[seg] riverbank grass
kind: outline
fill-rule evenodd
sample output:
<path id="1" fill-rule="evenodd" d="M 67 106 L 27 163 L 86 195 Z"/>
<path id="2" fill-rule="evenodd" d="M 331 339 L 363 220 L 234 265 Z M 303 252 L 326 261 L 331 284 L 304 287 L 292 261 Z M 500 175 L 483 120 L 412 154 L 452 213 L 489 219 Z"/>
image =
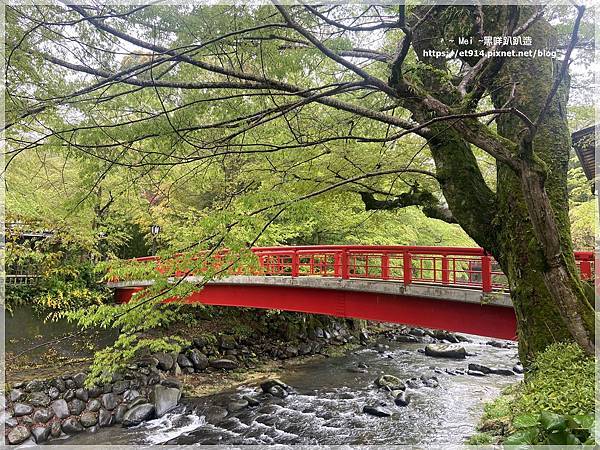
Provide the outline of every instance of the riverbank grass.
<path id="1" fill-rule="evenodd" d="M 469 438 L 467 444 L 480 445 L 500 443 L 511 444 L 571 444 L 576 442 L 592 445 L 594 440 L 593 429 L 593 417 L 595 405 L 594 387 L 595 383 L 595 359 L 585 355 L 581 348 L 574 344 L 559 343 L 551 345 L 533 361 L 523 382 L 509 387 L 494 401 L 485 405 L 478 432 Z"/>

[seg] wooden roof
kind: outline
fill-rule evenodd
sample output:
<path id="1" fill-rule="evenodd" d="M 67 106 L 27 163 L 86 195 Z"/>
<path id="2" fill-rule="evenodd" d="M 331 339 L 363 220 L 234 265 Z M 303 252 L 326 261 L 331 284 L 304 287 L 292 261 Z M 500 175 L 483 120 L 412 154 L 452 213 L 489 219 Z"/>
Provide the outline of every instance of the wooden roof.
<path id="1" fill-rule="evenodd" d="M 576 131 L 572 134 L 572 145 L 579 159 L 586 177 L 590 180 L 594 178 L 595 174 L 595 131 L 596 127 L 600 127 L 600 125 L 592 125 L 592 126 Z"/>

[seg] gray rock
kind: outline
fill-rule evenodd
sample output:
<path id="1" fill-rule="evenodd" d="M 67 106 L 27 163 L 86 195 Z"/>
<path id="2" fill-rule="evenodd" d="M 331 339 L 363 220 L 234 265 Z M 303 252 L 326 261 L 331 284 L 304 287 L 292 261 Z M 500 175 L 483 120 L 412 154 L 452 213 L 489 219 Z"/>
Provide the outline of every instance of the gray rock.
<path id="1" fill-rule="evenodd" d="M 103 394 L 101 398 L 101 402 L 104 408 L 108 410 L 112 410 L 117 406 L 118 402 L 118 398 L 115 394 L 111 393 L 106 393 L 108 394 Z"/>
<path id="2" fill-rule="evenodd" d="M 425 348 L 425 353 L 427 356 L 438 357 L 450 358 L 457 359 L 462 359 L 466 358 L 466 351 L 464 347 L 458 344 L 428 344 Z"/>
<path id="3" fill-rule="evenodd" d="M 87 410 L 90 411 L 95 412 L 99 411 L 101 407 L 101 403 L 100 401 L 96 399 L 93 399 L 89 401 L 87 405 Z"/>
<path id="4" fill-rule="evenodd" d="M 50 433 L 52 437 L 56 438 L 60 436 L 62 432 L 61 425 L 62 424 L 58 421 L 55 421 L 54 423 L 53 421 L 50 427 Z"/>
<path id="5" fill-rule="evenodd" d="M 276 385 L 274 385 L 268 389 L 267 393 L 279 398 L 284 398 L 288 396 L 288 392 L 285 389 L 280 386 Z"/>
<path id="6" fill-rule="evenodd" d="M 179 354 L 177 358 L 177 362 L 181 368 L 184 368 L 193 367 L 193 363 L 183 354 Z"/>
<path id="7" fill-rule="evenodd" d="M 94 386 L 88 390 L 89 397 L 92 398 L 96 398 L 100 396 L 103 392 L 103 390 L 102 388 L 98 386 Z"/>
<path id="8" fill-rule="evenodd" d="M 167 379 L 162 380 L 160 384 L 167 387 L 173 387 L 171 388 L 181 389 L 183 385 L 181 381 L 176 378 L 171 377 L 165 378 Z"/>
<path id="9" fill-rule="evenodd" d="M 64 393 L 63 398 L 68 402 L 74 399 L 75 397 L 75 393 L 73 389 L 69 389 Z"/>
<path id="10" fill-rule="evenodd" d="M 147 403 L 145 404 L 138 405 L 128 410 L 125 414 L 123 418 L 123 426 L 127 427 L 137 425 L 149 419 L 153 418 L 155 411 L 155 407 L 151 404 Z"/>
<path id="11" fill-rule="evenodd" d="M 486 375 L 482 372 L 474 370 L 468 370 L 467 373 L 468 375 L 482 377 Z"/>
<path id="12" fill-rule="evenodd" d="M 22 399 L 24 398 L 25 394 L 24 392 L 18 389 L 13 389 L 10 391 L 9 398 L 11 402 L 17 402 Z"/>
<path id="13" fill-rule="evenodd" d="M 66 378 L 65 381 L 66 388 L 69 389 L 73 390 L 77 388 L 77 384 L 75 382 L 72 378 Z"/>
<path id="14" fill-rule="evenodd" d="M 202 413 L 205 417 L 207 422 L 214 425 L 222 420 L 227 417 L 228 413 L 227 409 L 219 406 L 211 406 Z"/>
<path id="15" fill-rule="evenodd" d="M 43 382 L 39 380 L 32 380 L 26 384 L 25 390 L 29 392 L 35 392 L 42 391 L 45 387 Z"/>
<path id="16" fill-rule="evenodd" d="M 61 427 L 63 432 L 67 434 L 73 434 L 81 432 L 84 428 L 83 427 L 77 418 L 73 417 L 69 417 L 63 421 Z"/>
<path id="17" fill-rule="evenodd" d="M 34 424 L 34 422 L 31 416 L 22 416 L 20 420 L 20 423 L 27 426 L 30 426 Z"/>
<path id="18" fill-rule="evenodd" d="M 520 374 L 524 373 L 524 371 L 523 366 L 519 363 L 515 365 L 514 365 L 512 369 L 514 373 Z"/>
<path id="19" fill-rule="evenodd" d="M 172 373 L 176 376 L 178 376 L 182 375 L 182 371 L 181 368 L 177 362 L 175 362 L 172 369 Z"/>
<path id="20" fill-rule="evenodd" d="M 512 370 L 504 368 L 492 368 L 490 369 L 492 374 L 507 376 L 513 376 L 516 374 Z"/>
<path id="21" fill-rule="evenodd" d="M 146 397 L 142 396 L 140 396 L 130 402 L 129 403 L 129 408 L 127 409 L 133 408 L 133 407 L 141 404 L 148 403 L 148 399 Z"/>
<path id="22" fill-rule="evenodd" d="M 98 423 L 98 413 L 90 411 L 86 411 L 81 414 L 80 419 L 81 423 L 84 427 L 88 428 Z"/>
<path id="23" fill-rule="evenodd" d="M 41 423 L 47 423 L 53 416 L 54 418 L 54 412 L 50 409 L 44 408 L 40 408 L 34 412 L 33 417 L 34 422 Z"/>
<path id="24" fill-rule="evenodd" d="M 74 415 L 78 415 L 82 413 L 85 409 L 86 405 L 85 402 L 82 401 L 78 399 L 73 399 L 68 405 L 70 414 Z"/>
<path id="25" fill-rule="evenodd" d="M 437 378 L 438 377 L 433 376 L 429 377 L 422 374 L 421 379 L 422 381 L 424 386 L 432 388 L 435 388 L 439 386 L 439 382 Z"/>
<path id="26" fill-rule="evenodd" d="M 223 335 L 219 337 L 219 347 L 224 350 L 228 350 L 235 349 L 237 345 L 234 337 L 229 335 Z"/>
<path id="27" fill-rule="evenodd" d="M 162 370 L 165 371 L 171 370 L 174 364 L 174 360 L 172 356 L 172 355 L 165 353 L 158 353 L 153 356 L 158 360 L 158 362 L 157 367 Z"/>
<path id="28" fill-rule="evenodd" d="M 492 372 L 492 371 L 493 370 L 486 366 L 474 363 L 470 363 L 468 366 L 468 369 L 484 373 L 484 374 L 488 374 Z"/>
<path id="29" fill-rule="evenodd" d="M 239 400 L 230 402 L 227 406 L 227 410 L 231 413 L 233 413 L 241 410 L 248 407 L 249 406 L 249 402 L 243 399 Z"/>
<path id="30" fill-rule="evenodd" d="M 113 424 L 113 416 L 110 411 L 105 410 L 107 409 L 101 408 L 99 412 L 98 421 L 98 425 L 101 427 L 107 427 Z"/>
<path id="31" fill-rule="evenodd" d="M 397 406 L 401 406 L 402 407 L 407 406 L 410 402 L 410 396 L 405 392 L 401 392 L 395 397 L 394 402 Z"/>
<path id="32" fill-rule="evenodd" d="M 79 388 L 75 390 L 75 397 L 80 400 L 86 402 L 89 400 L 89 392 L 87 389 L 83 388 Z"/>
<path id="33" fill-rule="evenodd" d="M 273 387 L 279 387 L 287 391 L 289 388 L 289 386 L 278 379 L 270 379 L 261 383 L 260 386 L 263 392 L 268 393 L 272 393 L 270 392 Z"/>
<path id="34" fill-rule="evenodd" d="M 242 399 L 246 401 L 249 407 L 256 407 L 260 405 L 260 402 L 256 399 L 248 395 L 244 395 L 243 394 Z"/>
<path id="35" fill-rule="evenodd" d="M 50 399 L 48 395 L 43 392 L 35 392 L 31 394 L 30 394 L 28 400 L 30 404 L 36 407 L 45 407 L 49 405 L 51 400 Z"/>
<path id="36" fill-rule="evenodd" d="M 123 396 L 123 401 L 128 402 L 129 402 L 140 396 L 140 392 L 134 389 L 130 389 L 125 392 Z"/>
<path id="37" fill-rule="evenodd" d="M 234 369 L 238 367 L 238 363 L 229 359 L 218 359 L 214 360 L 210 360 L 210 366 L 216 369 L 230 370 Z"/>
<path id="38" fill-rule="evenodd" d="M 18 425 L 11 430 L 8 434 L 7 437 L 9 444 L 14 445 L 22 443 L 28 439 L 31 435 L 30 431 L 26 426 L 22 425 Z"/>
<path id="39" fill-rule="evenodd" d="M 114 422 L 118 424 L 122 423 L 123 419 L 124 416 L 128 408 L 126 405 L 122 404 L 118 406 L 117 407 L 114 412 Z"/>
<path id="40" fill-rule="evenodd" d="M 108 383 L 102 386 L 102 392 L 103 394 L 107 394 L 112 392 L 112 388 L 113 388 L 112 384 Z"/>
<path id="41" fill-rule="evenodd" d="M 432 334 L 434 338 L 441 340 L 445 340 L 451 343 L 457 343 L 460 341 L 459 340 L 456 335 L 447 331 L 443 330 L 432 330 Z"/>
<path id="42" fill-rule="evenodd" d="M 14 415 L 17 417 L 24 416 L 32 413 L 34 408 L 30 405 L 21 403 L 17 403 L 13 405 Z"/>
<path id="43" fill-rule="evenodd" d="M 378 417 L 390 417 L 393 413 L 386 408 L 378 405 L 365 405 L 363 408 L 363 413 L 364 413 Z"/>
<path id="44" fill-rule="evenodd" d="M 48 395 L 51 400 L 54 400 L 60 397 L 60 392 L 57 387 L 51 386 L 48 391 Z"/>
<path id="45" fill-rule="evenodd" d="M 406 385 L 398 378 L 392 375 L 385 374 L 379 377 L 375 380 L 375 384 L 379 387 L 386 388 L 390 390 L 402 390 L 406 389 Z"/>
<path id="46" fill-rule="evenodd" d="M 151 398 L 155 408 L 156 417 L 161 417 L 168 412 L 174 409 L 178 404 L 182 392 L 178 389 L 159 385 L 154 385 Z"/>
<path id="47" fill-rule="evenodd" d="M 208 358 L 202 353 L 198 349 L 193 349 L 188 353 L 188 357 L 192 364 L 195 370 L 200 371 L 204 371 L 208 367 L 209 363 Z"/>
<path id="48" fill-rule="evenodd" d="M 87 375 L 86 374 L 81 372 L 73 376 L 73 380 L 75 383 L 77 388 L 82 388 L 84 387 L 84 383 L 87 377 Z"/>
<path id="49" fill-rule="evenodd" d="M 61 419 L 65 418 L 69 416 L 69 410 L 67 402 L 63 399 L 60 399 L 56 400 L 51 403 L 51 407 L 55 415 L 60 419 Z"/>
<path id="50" fill-rule="evenodd" d="M 117 395 L 123 393 L 128 389 L 130 385 L 130 381 L 128 380 L 123 380 L 121 381 L 117 381 L 113 384 L 113 388 L 112 392 Z"/>
<path id="51" fill-rule="evenodd" d="M 14 417 L 6 417 L 8 418 L 4 419 L 4 423 L 6 427 L 10 427 L 10 428 L 14 427 L 18 425 L 18 422 L 16 418 Z"/>
<path id="52" fill-rule="evenodd" d="M 60 378 L 56 378 L 52 380 L 51 379 L 50 384 L 51 386 L 56 388 L 58 391 L 62 393 L 66 391 L 66 385 L 64 381 Z"/>
<path id="53" fill-rule="evenodd" d="M 45 426 L 42 425 L 38 426 L 32 427 L 31 432 L 34 438 L 36 443 L 39 444 L 44 442 L 47 441 L 50 435 L 51 430 L 51 426 L 49 425 Z"/>

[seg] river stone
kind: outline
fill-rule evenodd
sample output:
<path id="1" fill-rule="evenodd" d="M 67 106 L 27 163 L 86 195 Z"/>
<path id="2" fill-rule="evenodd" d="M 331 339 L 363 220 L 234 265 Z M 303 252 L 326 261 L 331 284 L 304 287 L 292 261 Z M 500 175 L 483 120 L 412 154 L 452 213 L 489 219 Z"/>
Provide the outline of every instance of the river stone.
<path id="1" fill-rule="evenodd" d="M 219 337 L 219 347 L 224 350 L 228 350 L 235 349 L 236 347 L 236 342 L 234 337 L 229 335 L 223 335 Z"/>
<path id="2" fill-rule="evenodd" d="M 231 413 L 233 413 L 241 410 L 249 406 L 249 402 L 243 399 L 239 400 L 230 402 L 227 406 L 227 410 Z"/>
<path id="3" fill-rule="evenodd" d="M 101 407 L 101 403 L 100 401 L 96 399 L 93 399 L 89 401 L 87 405 L 87 410 L 90 411 L 95 412 L 99 411 Z"/>
<path id="4" fill-rule="evenodd" d="M 107 383 L 102 386 L 102 392 L 103 394 L 107 394 L 111 393 L 113 389 L 113 385 L 111 383 Z"/>
<path id="5" fill-rule="evenodd" d="M 123 422 L 123 418 L 128 408 L 128 406 L 122 404 L 118 406 L 117 407 L 114 412 L 114 419 L 115 423 L 119 424 Z"/>
<path id="6" fill-rule="evenodd" d="M 228 410 L 220 406 L 211 406 L 206 409 L 203 413 L 207 422 L 214 425 L 224 419 L 228 414 Z"/>
<path id="7" fill-rule="evenodd" d="M 215 360 L 211 360 L 210 362 L 210 366 L 216 369 L 232 370 L 238 367 L 238 363 L 229 359 L 217 359 Z"/>
<path id="8" fill-rule="evenodd" d="M 22 399 L 25 395 L 26 394 L 22 391 L 18 389 L 13 389 L 10 391 L 9 398 L 11 402 L 17 402 Z"/>
<path id="9" fill-rule="evenodd" d="M 156 416 L 159 418 L 176 407 L 181 396 L 181 390 L 160 385 L 155 385 L 152 392 L 151 399 L 152 403 L 154 404 Z"/>
<path id="10" fill-rule="evenodd" d="M 475 370 L 469 370 L 468 369 L 467 374 L 473 376 L 482 377 L 486 375 L 482 372 Z"/>
<path id="11" fill-rule="evenodd" d="M 113 417 L 110 411 L 105 410 L 107 409 L 101 408 L 99 412 L 98 419 L 98 425 L 101 427 L 107 427 L 113 424 Z"/>
<path id="12" fill-rule="evenodd" d="M 111 393 L 106 393 L 108 394 L 103 394 L 101 398 L 102 405 L 103 405 L 105 409 L 112 410 L 117 406 L 118 402 L 118 398 L 115 394 Z"/>
<path id="13" fill-rule="evenodd" d="M 32 380 L 26 384 L 25 390 L 29 392 L 35 392 L 42 391 L 45 387 L 43 382 L 39 380 Z"/>
<path id="14" fill-rule="evenodd" d="M 81 414 L 84 410 L 86 406 L 85 402 L 82 401 L 78 399 L 75 399 L 68 403 L 69 410 L 72 415 L 77 415 Z"/>
<path id="15" fill-rule="evenodd" d="M 153 356 L 158 360 L 158 362 L 157 367 L 162 370 L 165 371 L 171 370 L 174 364 L 174 360 L 172 355 L 165 353 L 158 353 Z"/>
<path id="16" fill-rule="evenodd" d="M 7 437 L 9 444 L 14 445 L 22 443 L 29 438 L 31 434 L 29 430 L 26 426 L 22 425 L 18 425 L 9 432 Z"/>
<path id="17" fill-rule="evenodd" d="M 173 377 L 169 377 L 162 380 L 160 384 L 164 386 L 173 388 L 180 389 L 182 388 L 183 384 L 181 381 L 176 378 Z"/>
<path id="18" fill-rule="evenodd" d="M 248 395 L 243 395 L 241 398 L 246 401 L 249 407 L 256 407 L 260 405 L 260 402 L 256 399 Z"/>
<path id="19" fill-rule="evenodd" d="M 77 386 L 75 382 L 72 378 L 66 378 L 65 381 L 66 388 L 69 389 L 73 390 L 77 388 Z"/>
<path id="20" fill-rule="evenodd" d="M 54 416 L 54 412 L 50 409 L 44 408 L 40 408 L 34 412 L 33 417 L 34 422 L 42 423 L 46 423 Z"/>
<path id="21" fill-rule="evenodd" d="M 5 427 L 11 427 L 11 428 L 16 426 L 19 424 L 16 418 L 14 417 L 9 417 L 4 420 Z"/>
<path id="22" fill-rule="evenodd" d="M 278 379 L 270 379 L 261 383 L 260 386 L 263 392 L 268 393 L 272 387 L 277 386 L 282 388 L 286 390 L 289 389 L 289 386 Z"/>
<path id="23" fill-rule="evenodd" d="M 153 417 L 155 412 L 155 406 L 149 403 L 145 403 L 147 404 L 142 404 L 128 410 L 125 414 L 123 418 L 123 426 L 129 427 L 132 426 L 137 425 Z"/>
<path id="24" fill-rule="evenodd" d="M 52 422 L 50 429 L 51 436 L 56 438 L 60 436 L 62 431 L 61 428 L 61 423 L 58 421 Z"/>
<path id="25" fill-rule="evenodd" d="M 464 347 L 458 344 L 428 344 L 425 348 L 425 353 L 427 356 L 460 359 L 466 358 L 466 351 Z"/>
<path id="26" fill-rule="evenodd" d="M 492 372 L 492 371 L 493 370 L 486 366 L 474 363 L 470 363 L 468 366 L 468 369 L 484 373 L 484 374 L 488 374 Z"/>
<path id="27" fill-rule="evenodd" d="M 14 410 L 14 415 L 17 417 L 24 416 L 32 413 L 34 408 L 30 405 L 21 403 L 16 403 L 13 408 Z"/>
<path id="28" fill-rule="evenodd" d="M 84 428 L 76 417 L 69 417 L 63 421 L 61 427 L 62 427 L 62 431 L 66 433 L 67 434 L 73 434 L 81 432 Z"/>
<path id="29" fill-rule="evenodd" d="M 523 366 L 519 363 L 515 365 L 514 365 L 512 369 L 514 373 L 521 374 L 524 372 Z"/>
<path id="30" fill-rule="evenodd" d="M 516 374 L 512 370 L 504 368 L 492 368 L 490 369 L 492 374 L 507 376 L 513 376 Z"/>
<path id="31" fill-rule="evenodd" d="M 148 403 L 148 399 L 147 398 L 143 396 L 140 396 L 129 402 L 128 409 L 129 409 L 141 404 Z"/>
<path id="32" fill-rule="evenodd" d="M 89 400 L 89 393 L 87 389 L 83 388 L 79 388 L 75 390 L 75 397 L 80 400 L 86 402 Z"/>
<path id="33" fill-rule="evenodd" d="M 188 353 L 188 357 L 192 364 L 195 370 L 200 371 L 204 371 L 208 367 L 209 363 L 208 358 L 202 353 L 198 349 L 193 349 Z"/>
<path id="34" fill-rule="evenodd" d="M 398 378 L 392 375 L 385 374 L 379 377 L 375 380 L 375 384 L 379 387 L 386 388 L 390 390 L 402 390 L 406 389 L 405 384 Z"/>
<path id="35" fill-rule="evenodd" d="M 408 405 L 410 401 L 410 396 L 405 392 L 401 392 L 395 397 L 394 402 L 397 406 L 399 406 L 403 407 Z"/>
<path id="36" fill-rule="evenodd" d="M 424 386 L 428 387 L 433 388 L 439 387 L 439 382 L 437 378 L 435 376 L 429 377 L 422 375 L 421 377 L 422 383 L 423 381 Z"/>
<path id="37" fill-rule="evenodd" d="M 55 387 L 53 386 L 48 389 L 48 395 L 51 400 L 54 400 L 60 397 L 60 391 Z"/>
<path id="38" fill-rule="evenodd" d="M 61 393 L 66 391 L 66 385 L 64 381 L 60 378 L 56 378 L 52 380 L 51 379 L 50 384 L 51 386 L 56 388 Z"/>
<path id="39" fill-rule="evenodd" d="M 31 431 L 36 443 L 39 444 L 44 442 L 47 441 L 50 435 L 51 430 L 51 426 L 49 425 L 45 426 L 41 425 L 42 426 L 37 426 L 32 428 Z"/>
<path id="40" fill-rule="evenodd" d="M 123 401 L 128 402 L 129 402 L 140 396 L 140 392 L 134 389 L 130 389 L 125 392 L 123 396 Z"/>
<path id="41" fill-rule="evenodd" d="M 46 393 L 42 392 L 35 392 L 31 394 L 30 393 L 28 401 L 34 406 L 37 407 L 44 407 L 49 405 L 50 403 L 50 399 Z"/>
<path id="42" fill-rule="evenodd" d="M 84 383 L 87 377 L 87 376 L 85 373 L 81 372 L 73 376 L 73 380 L 75 383 L 77 388 L 82 388 L 84 387 Z"/>
<path id="43" fill-rule="evenodd" d="M 90 411 L 86 411 L 81 414 L 80 419 L 81 423 L 84 427 L 88 428 L 98 423 L 98 414 L 95 412 Z"/>
<path id="44" fill-rule="evenodd" d="M 184 368 L 193 367 L 193 364 L 188 357 L 181 353 L 180 353 L 177 358 L 177 362 L 181 368 Z"/>
<path id="45" fill-rule="evenodd" d="M 113 393 L 118 395 L 123 393 L 128 389 L 130 385 L 130 381 L 128 380 L 124 380 L 120 381 L 116 381 L 113 385 Z"/>
<path id="46" fill-rule="evenodd" d="M 64 393 L 63 398 L 68 402 L 74 399 L 75 397 L 75 393 L 73 389 L 69 389 Z"/>
<path id="47" fill-rule="evenodd" d="M 63 399 L 59 399 L 57 400 L 56 400 L 51 403 L 51 407 L 55 414 L 60 420 L 69 416 L 69 410 L 67 402 Z"/>
<path id="48" fill-rule="evenodd" d="M 378 417 L 389 417 L 393 414 L 386 408 L 381 406 L 375 405 L 365 405 L 363 408 L 363 413 L 369 414 Z"/>
<path id="49" fill-rule="evenodd" d="M 88 390 L 88 394 L 90 398 L 96 398 L 100 396 L 103 392 L 103 388 L 98 386 L 94 386 Z"/>

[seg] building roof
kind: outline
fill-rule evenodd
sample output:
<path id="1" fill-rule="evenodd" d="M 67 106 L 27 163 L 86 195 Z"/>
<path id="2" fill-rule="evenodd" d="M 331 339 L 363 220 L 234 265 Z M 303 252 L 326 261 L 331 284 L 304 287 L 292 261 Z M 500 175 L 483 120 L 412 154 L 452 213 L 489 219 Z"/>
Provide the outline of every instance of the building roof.
<path id="1" fill-rule="evenodd" d="M 572 145 L 579 159 L 586 177 L 590 180 L 594 179 L 595 173 L 595 133 L 596 127 L 600 127 L 598 124 L 576 131 L 572 135 Z"/>

